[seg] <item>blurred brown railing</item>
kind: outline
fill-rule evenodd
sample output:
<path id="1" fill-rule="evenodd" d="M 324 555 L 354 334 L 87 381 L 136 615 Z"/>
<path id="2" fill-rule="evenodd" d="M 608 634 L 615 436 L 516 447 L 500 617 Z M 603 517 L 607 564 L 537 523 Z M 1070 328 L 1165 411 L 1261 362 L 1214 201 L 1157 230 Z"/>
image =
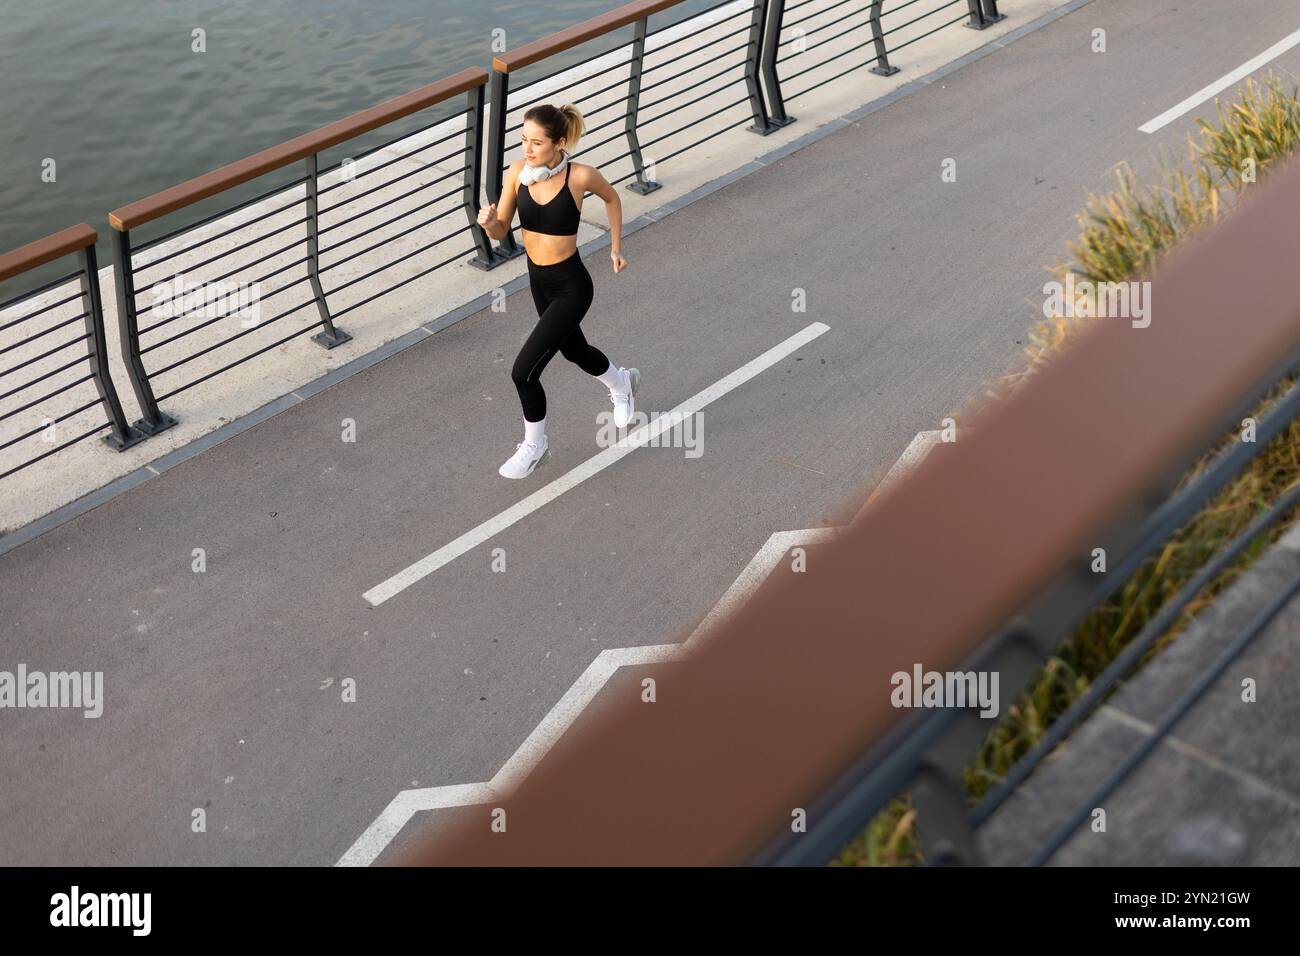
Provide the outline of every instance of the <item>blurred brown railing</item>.
<path id="1" fill-rule="evenodd" d="M 670 864 L 805 863 L 826 861 L 896 793 L 910 788 L 932 862 L 977 862 L 960 773 L 991 726 L 968 707 L 904 711 L 890 705 L 895 672 L 991 670 L 998 673 L 1001 711 L 1104 589 L 1121 583 L 1152 542 L 1227 477 L 1209 473 L 1169 499 L 1189 467 L 1300 361 L 1300 294 L 1293 288 L 1294 252 L 1300 236 L 1300 161 L 1276 171 L 1209 233 L 1193 239 L 1152 273 L 1147 328 L 1120 318 L 1098 320 L 1072 348 L 868 506 L 862 517 L 812 556 L 804 573 L 776 572 L 693 655 L 681 662 L 634 668 L 600 703 L 600 713 L 580 719 L 514 792 L 457 820 L 404 857 L 405 862 L 433 864 Z M 1269 435 L 1300 408 L 1295 389 L 1270 415 Z M 1223 454 L 1224 465 L 1237 466 L 1256 450 L 1242 442 Z M 1107 574 L 1093 574 L 1089 564 L 1098 546 L 1111 555 Z M 642 703 L 640 681 L 656 680 L 656 702 Z M 807 812 L 807 832 L 791 831 L 799 809 Z"/>

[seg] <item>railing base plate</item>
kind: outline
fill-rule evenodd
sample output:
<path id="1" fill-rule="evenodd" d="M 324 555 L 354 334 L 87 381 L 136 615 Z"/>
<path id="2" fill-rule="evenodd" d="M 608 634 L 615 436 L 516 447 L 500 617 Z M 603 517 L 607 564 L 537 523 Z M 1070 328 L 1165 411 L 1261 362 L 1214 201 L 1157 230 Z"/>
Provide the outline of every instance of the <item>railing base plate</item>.
<path id="1" fill-rule="evenodd" d="M 155 425 L 144 419 L 138 420 L 131 425 L 132 429 L 140 432 L 146 437 L 150 437 L 177 425 L 177 419 L 161 411 L 159 415 L 160 421 Z"/>
<path id="2" fill-rule="evenodd" d="M 641 195 L 645 195 L 661 188 L 662 184 L 656 181 L 650 181 L 642 182 L 634 181 L 626 185 L 628 189 Z"/>
<path id="3" fill-rule="evenodd" d="M 765 136 L 796 121 L 797 117 L 787 116 L 782 120 L 769 118 L 765 127 L 759 127 L 755 124 L 748 125 L 745 129 L 754 133 Z"/>
<path id="4" fill-rule="evenodd" d="M 145 440 L 148 436 L 138 428 L 133 426 L 128 426 L 125 440 L 120 440 L 111 431 L 108 435 L 102 436 L 102 441 L 115 451 L 123 451 L 136 445 Z"/>
<path id="5" fill-rule="evenodd" d="M 882 76 L 890 76 L 900 72 L 900 68 L 894 66 L 890 66 L 887 68 L 883 68 L 878 66 L 869 68 L 869 72 Z"/>
<path id="6" fill-rule="evenodd" d="M 352 336 L 348 333 L 340 329 L 335 328 L 333 337 L 327 332 L 323 331 L 312 336 L 310 339 L 328 350 L 352 340 Z"/>
<path id="7" fill-rule="evenodd" d="M 978 30 L 982 30 L 989 26 L 1006 18 L 1006 14 L 998 14 L 996 17 L 985 17 L 981 23 L 975 24 L 968 22 L 962 25 L 968 28 Z"/>
<path id="8" fill-rule="evenodd" d="M 480 254 L 466 260 L 467 264 L 481 271 L 490 271 L 498 266 L 515 258 L 524 253 L 524 248 L 517 246 L 512 250 L 506 250 L 499 247 L 491 249 L 491 260 L 485 263 Z"/>

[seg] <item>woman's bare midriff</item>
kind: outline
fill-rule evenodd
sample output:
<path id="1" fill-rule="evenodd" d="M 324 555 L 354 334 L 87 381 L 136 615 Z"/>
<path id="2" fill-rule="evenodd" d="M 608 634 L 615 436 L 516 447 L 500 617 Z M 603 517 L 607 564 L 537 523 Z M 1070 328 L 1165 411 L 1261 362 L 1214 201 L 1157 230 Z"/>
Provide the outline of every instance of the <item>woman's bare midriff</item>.
<path id="1" fill-rule="evenodd" d="M 526 229 L 521 229 L 526 252 L 529 258 L 538 265 L 549 265 L 564 261 L 572 255 L 577 247 L 576 236 L 557 236 L 533 232 Z"/>

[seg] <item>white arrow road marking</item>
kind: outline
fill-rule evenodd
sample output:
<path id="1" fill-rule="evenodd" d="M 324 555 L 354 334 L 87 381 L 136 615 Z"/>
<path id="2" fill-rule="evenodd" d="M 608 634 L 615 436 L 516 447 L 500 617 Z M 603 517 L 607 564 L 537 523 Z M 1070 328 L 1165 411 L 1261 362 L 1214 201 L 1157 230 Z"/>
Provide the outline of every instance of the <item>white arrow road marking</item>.
<path id="1" fill-rule="evenodd" d="M 906 474 L 915 470 L 940 440 L 941 430 L 921 431 L 915 436 L 899 458 L 872 492 L 862 507 L 850 521 L 850 526 L 856 525 L 866 512 L 871 501 Z"/>
<path id="2" fill-rule="evenodd" d="M 832 541 L 843 529 L 839 526 L 809 529 L 774 532 L 683 644 L 607 649 L 599 654 L 488 783 L 453 785 L 401 791 L 338 861 L 337 866 L 368 866 L 378 857 L 417 812 L 480 805 L 506 799 L 592 701 L 614 673 L 622 667 L 676 661 L 691 653 L 731 611 L 739 607 L 793 547 Z M 917 466 L 938 440 L 939 431 L 919 432 L 871 496 Z M 871 497 L 852 519 L 855 523 L 869 507 Z"/>

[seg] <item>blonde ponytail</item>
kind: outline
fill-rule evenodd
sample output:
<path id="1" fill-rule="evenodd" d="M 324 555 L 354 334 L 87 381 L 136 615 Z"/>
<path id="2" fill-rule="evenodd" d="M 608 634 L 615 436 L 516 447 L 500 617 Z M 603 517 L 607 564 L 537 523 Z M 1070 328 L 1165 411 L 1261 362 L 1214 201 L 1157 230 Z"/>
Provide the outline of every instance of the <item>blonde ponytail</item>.
<path id="1" fill-rule="evenodd" d="M 569 153 L 575 152 L 578 141 L 586 130 L 585 121 L 581 111 L 575 104 L 565 104 L 559 108 L 561 113 L 565 116 L 567 122 L 566 141 L 566 147 Z"/>

